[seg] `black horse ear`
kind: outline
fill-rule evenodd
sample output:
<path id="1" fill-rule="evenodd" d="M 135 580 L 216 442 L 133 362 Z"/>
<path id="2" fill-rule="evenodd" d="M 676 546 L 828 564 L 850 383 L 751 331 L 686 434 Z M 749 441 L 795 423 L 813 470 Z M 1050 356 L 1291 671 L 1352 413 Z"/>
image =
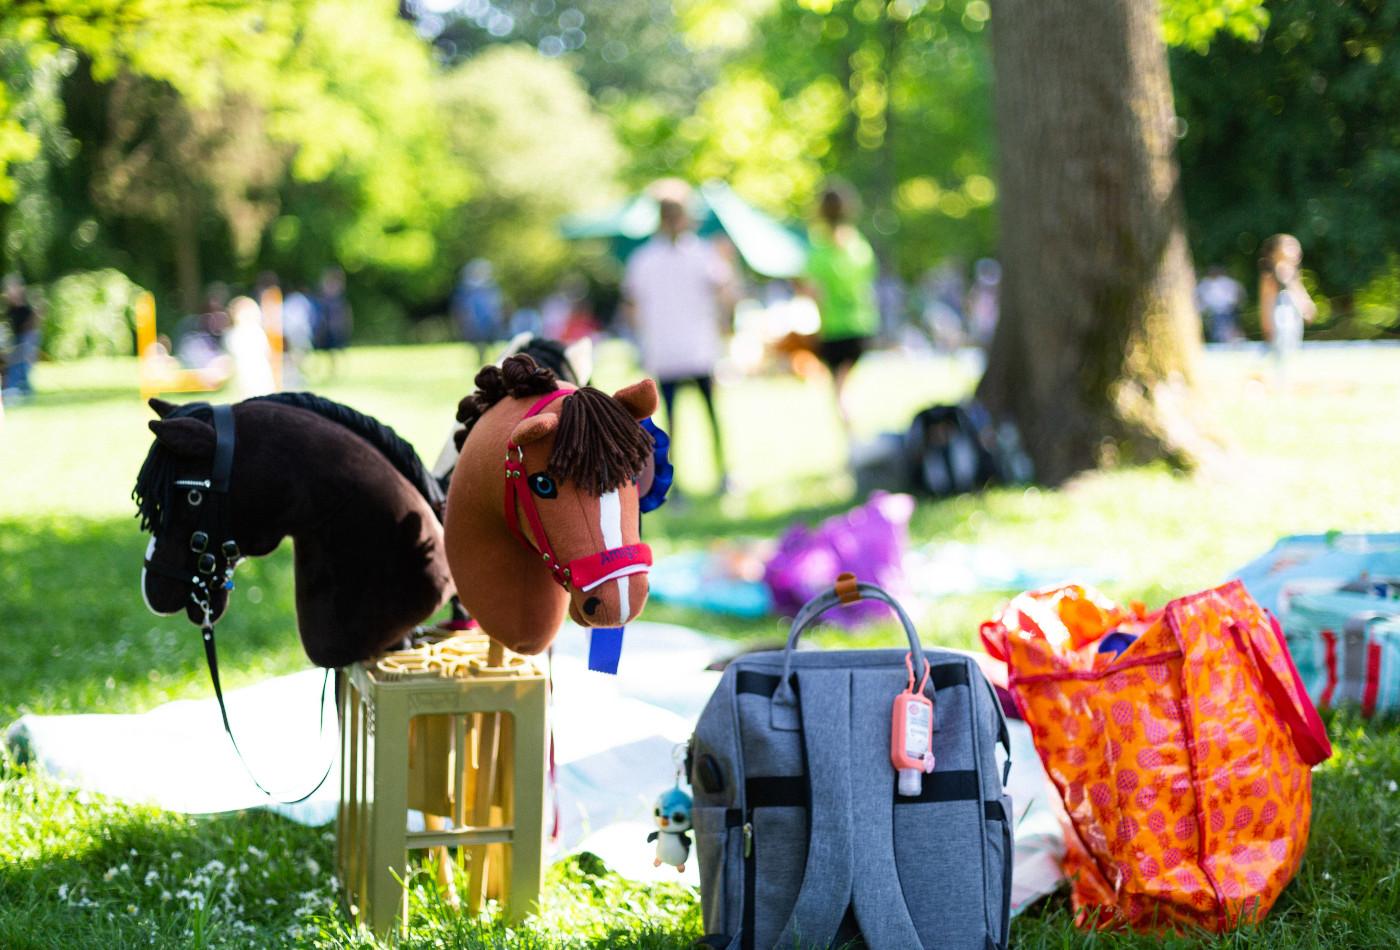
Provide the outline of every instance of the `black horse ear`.
<path id="1" fill-rule="evenodd" d="M 175 404 L 166 401 L 155 397 L 148 400 L 149 407 L 162 419 L 168 417 L 176 408 Z"/>
<path id="2" fill-rule="evenodd" d="M 173 419 L 152 421 L 147 424 L 158 441 L 177 456 L 192 458 L 209 458 L 213 456 L 217 440 L 213 427 L 207 423 L 187 417 Z"/>

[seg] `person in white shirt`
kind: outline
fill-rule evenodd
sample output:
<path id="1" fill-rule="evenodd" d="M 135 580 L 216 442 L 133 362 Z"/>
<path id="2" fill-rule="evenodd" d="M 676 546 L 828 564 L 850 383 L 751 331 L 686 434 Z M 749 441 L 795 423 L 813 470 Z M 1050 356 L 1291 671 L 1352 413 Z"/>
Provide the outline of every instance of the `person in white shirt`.
<path id="1" fill-rule="evenodd" d="M 716 464 L 721 476 L 721 491 L 727 486 L 727 472 L 713 393 L 713 369 L 724 351 L 723 324 L 733 302 L 734 268 L 724 254 L 693 231 L 687 209 L 689 188 L 669 182 L 658 194 L 660 225 L 658 232 L 629 258 L 623 283 L 624 302 L 641 352 L 643 367 L 659 384 L 672 440 L 676 438 L 675 396 L 680 385 L 695 385 L 705 403 L 711 426 Z"/>
<path id="2" fill-rule="evenodd" d="M 240 400 L 275 392 L 276 388 L 271 363 L 271 350 L 262 322 L 261 310 L 251 298 L 239 296 L 230 302 L 228 311 L 233 324 L 224 336 L 224 345 L 233 363 L 236 395 Z"/>

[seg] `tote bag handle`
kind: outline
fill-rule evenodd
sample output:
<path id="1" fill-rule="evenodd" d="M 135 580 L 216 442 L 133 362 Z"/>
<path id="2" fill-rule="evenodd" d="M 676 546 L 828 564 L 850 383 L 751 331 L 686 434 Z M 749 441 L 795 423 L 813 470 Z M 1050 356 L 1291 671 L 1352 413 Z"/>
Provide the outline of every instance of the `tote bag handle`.
<path id="1" fill-rule="evenodd" d="M 1276 618 L 1271 612 L 1264 611 L 1273 635 L 1291 676 L 1293 687 L 1298 698 L 1296 702 L 1248 627 L 1237 620 L 1230 621 L 1232 633 L 1237 642 L 1243 640 L 1247 642 L 1260 675 L 1262 684 L 1291 733 L 1294 744 L 1303 761 L 1311 767 L 1331 757 L 1332 748 L 1325 726 L 1303 685 L 1289 652 L 1283 632 Z"/>

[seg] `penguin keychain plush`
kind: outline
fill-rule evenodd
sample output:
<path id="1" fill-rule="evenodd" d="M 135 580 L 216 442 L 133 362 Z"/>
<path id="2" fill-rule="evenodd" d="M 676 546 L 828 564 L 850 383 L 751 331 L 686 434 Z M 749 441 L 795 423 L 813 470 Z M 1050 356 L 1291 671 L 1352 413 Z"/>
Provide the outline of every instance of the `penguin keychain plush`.
<path id="1" fill-rule="evenodd" d="M 692 797 L 677 786 L 659 795 L 654 807 L 654 818 L 659 829 L 650 834 L 647 840 L 656 842 L 655 868 L 665 863 L 676 867 L 679 872 L 684 872 L 691 845 L 688 833 L 692 825 Z"/>

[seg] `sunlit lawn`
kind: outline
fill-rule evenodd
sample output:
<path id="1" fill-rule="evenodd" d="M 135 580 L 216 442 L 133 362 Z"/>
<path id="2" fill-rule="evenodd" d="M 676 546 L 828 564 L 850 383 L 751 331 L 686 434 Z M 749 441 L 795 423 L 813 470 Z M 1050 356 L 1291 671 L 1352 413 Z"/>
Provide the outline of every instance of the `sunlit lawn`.
<path id="1" fill-rule="evenodd" d="M 1229 449 L 1208 471 L 1184 478 L 1157 466 L 1084 477 L 1061 490 L 1002 490 L 918 507 L 913 539 L 975 541 L 1018 553 L 1030 561 L 1097 565 L 1111 572 L 1110 593 L 1154 602 L 1213 583 L 1287 532 L 1400 529 L 1400 502 L 1393 473 L 1400 467 L 1400 349 L 1305 352 L 1286 389 L 1271 385 L 1266 365 L 1251 353 L 1210 353 L 1204 368 L 1204 392 Z M 180 620 L 147 614 L 136 587 L 144 544 L 127 495 L 150 440 L 129 360 L 39 367 L 37 402 L 7 410 L 0 450 L 0 728 L 22 713 L 132 711 L 209 693 L 195 631 Z M 197 819 L 122 805 L 71 792 L 13 766 L 0 783 L 0 947 L 372 945 L 341 922 L 333 900 L 331 835 L 259 813 Z M 841 472 L 845 449 L 827 390 L 784 377 L 730 381 L 720 395 L 735 496 L 707 500 L 716 476 L 705 446 L 698 399 L 682 399 L 678 466 L 692 503 L 648 521 L 648 537 L 660 554 L 740 536 L 773 536 L 795 518 L 815 519 L 848 504 L 852 485 Z M 1241 946 L 1400 946 L 1400 733 L 1339 719 L 1331 724 L 1339 755 L 1317 772 L 1314 839 L 1302 872 L 1262 927 L 1243 936 Z M 459 920 L 423 896 L 408 943 L 414 946 L 683 946 L 699 935 L 697 900 L 683 888 L 642 889 L 576 860 L 551 871 L 541 918 L 510 935 L 495 924 Z M 332 380 L 313 367 L 315 389 L 381 418 L 410 439 L 431 462 L 474 370 L 461 347 L 351 350 Z M 305 666 L 294 630 L 289 551 L 241 567 L 239 592 L 221 630 L 222 664 L 231 687 Z M 902 425 L 916 408 L 967 392 L 976 368 L 949 359 L 878 356 L 863 364 L 854 379 L 857 425 L 863 436 Z M 990 593 L 939 600 L 920 617 L 925 640 L 971 647 L 977 625 L 1005 594 Z M 1063 901 L 1053 900 L 1017 921 L 1012 931 L 1018 946 L 1055 947 L 1091 942 L 1068 925 Z M 778 620 L 736 622 L 654 604 L 646 615 L 736 637 L 770 639 L 783 632 Z M 597 384 L 616 388 L 636 375 L 623 347 L 602 351 Z M 893 643 L 894 631 L 877 627 L 862 643 Z"/>

